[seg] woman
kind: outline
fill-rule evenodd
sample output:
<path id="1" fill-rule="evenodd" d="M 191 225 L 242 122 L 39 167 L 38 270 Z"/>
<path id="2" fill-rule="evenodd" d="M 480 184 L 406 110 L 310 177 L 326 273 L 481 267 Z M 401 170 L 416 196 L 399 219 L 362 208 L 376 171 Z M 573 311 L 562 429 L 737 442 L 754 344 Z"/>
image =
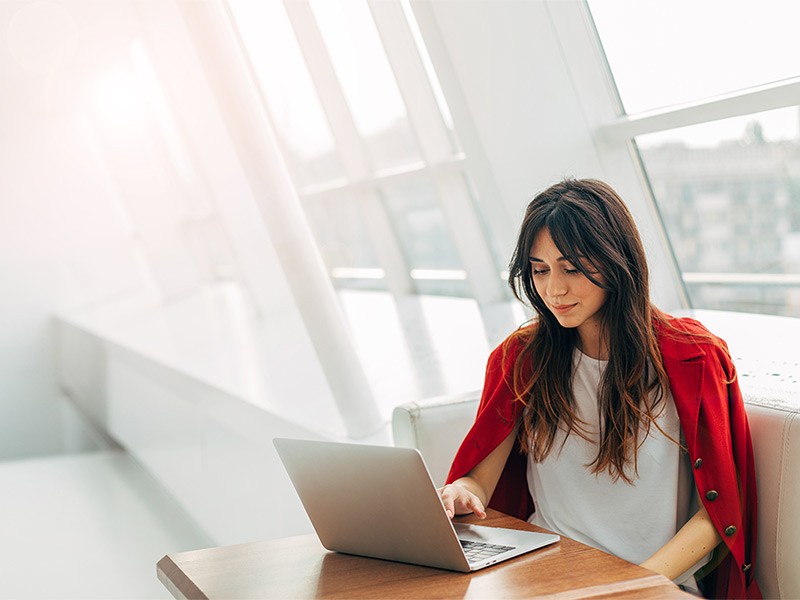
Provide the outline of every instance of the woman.
<path id="1" fill-rule="evenodd" d="M 477 420 L 458 451 L 441 496 L 449 516 L 473 512 L 484 518 L 486 505 L 643 565 L 709 597 L 761 598 L 753 577 L 756 531 L 756 495 L 750 434 L 735 371 L 725 344 L 693 319 L 670 317 L 650 304 L 646 258 L 632 215 L 612 188 L 597 180 L 566 180 L 542 192 L 528 205 L 510 267 L 509 283 L 518 299 L 526 298 L 539 317 L 507 338 L 490 356 Z"/>

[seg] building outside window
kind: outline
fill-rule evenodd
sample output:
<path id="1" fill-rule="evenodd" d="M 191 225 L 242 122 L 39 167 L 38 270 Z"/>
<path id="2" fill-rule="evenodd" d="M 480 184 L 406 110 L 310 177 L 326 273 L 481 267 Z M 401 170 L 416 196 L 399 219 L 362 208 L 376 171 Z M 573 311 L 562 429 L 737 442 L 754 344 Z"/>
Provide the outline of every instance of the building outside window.
<path id="1" fill-rule="evenodd" d="M 800 49 L 800 40 L 789 30 L 800 14 L 795 3 L 764 2 L 755 13 L 747 3 L 734 4 L 712 1 L 700 4 L 681 1 L 671 3 L 588 1 L 626 115 L 620 118 L 619 131 L 624 127 L 635 143 L 693 306 L 699 308 L 800 316 L 800 112 L 793 92 L 800 70 L 795 59 Z"/>

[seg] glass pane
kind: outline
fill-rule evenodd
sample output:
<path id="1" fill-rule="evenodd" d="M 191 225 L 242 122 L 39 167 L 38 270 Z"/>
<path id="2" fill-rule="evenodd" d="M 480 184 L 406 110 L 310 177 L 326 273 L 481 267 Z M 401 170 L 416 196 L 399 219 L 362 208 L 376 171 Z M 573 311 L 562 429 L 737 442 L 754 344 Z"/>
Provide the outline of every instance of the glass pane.
<path id="1" fill-rule="evenodd" d="M 466 273 L 459 257 L 432 184 L 425 180 L 383 186 L 381 193 L 393 223 L 397 237 L 410 269 L 412 278 L 419 293 L 464 296 L 471 296 Z"/>
<path id="2" fill-rule="evenodd" d="M 797 34 L 797 24 L 800 20 L 800 3 L 783 0 L 762 0 L 758 2 L 733 2 L 726 0 L 589 0 L 589 5 L 626 112 L 631 113 L 697 100 L 800 75 L 800 38 Z"/>
<path id="3" fill-rule="evenodd" d="M 343 171 L 337 157 L 331 132 L 289 21 L 281 2 L 277 1 L 254 2 L 250 0 L 228 0 L 239 30 L 255 70 L 276 128 L 288 155 L 287 161 L 299 188 L 343 177 Z"/>
<path id="4" fill-rule="evenodd" d="M 387 289 L 385 275 L 368 235 L 368 231 L 357 202 L 352 198 L 337 196 L 305 200 L 304 207 L 311 227 L 323 258 L 336 287 L 379 290 Z"/>
<path id="5" fill-rule="evenodd" d="M 797 276 L 800 272 L 800 139 L 798 135 L 798 109 L 778 110 L 642 136 L 636 140 L 693 305 L 702 308 L 800 316 L 800 288 Z"/>
<path id="6" fill-rule="evenodd" d="M 479 219 L 485 236 L 489 244 L 489 250 L 498 272 L 498 276 L 505 280 L 506 277 L 500 275 L 507 272 L 509 261 L 513 252 L 515 241 L 514 239 L 501 239 L 505 236 L 497 235 L 486 211 L 486 206 L 477 200 L 479 195 L 472 179 L 467 172 L 463 172 L 464 185 L 470 197 L 471 205 Z"/>
<path id="7" fill-rule="evenodd" d="M 410 0 L 400 0 L 401 6 L 404 12 L 405 17 L 415 42 L 419 54 L 423 64 L 440 112 L 443 120 L 450 133 L 453 138 L 454 146 L 454 151 L 460 152 L 462 149 L 455 134 L 452 115 L 448 105 L 428 52 L 424 39 L 422 35 L 410 4 Z"/>
<path id="8" fill-rule="evenodd" d="M 365 141 L 373 167 L 378 169 L 421 160 L 420 155 L 412 135 L 402 99 L 372 17 L 364 0 L 311 0 L 311 5 L 340 83 L 358 129 Z"/>

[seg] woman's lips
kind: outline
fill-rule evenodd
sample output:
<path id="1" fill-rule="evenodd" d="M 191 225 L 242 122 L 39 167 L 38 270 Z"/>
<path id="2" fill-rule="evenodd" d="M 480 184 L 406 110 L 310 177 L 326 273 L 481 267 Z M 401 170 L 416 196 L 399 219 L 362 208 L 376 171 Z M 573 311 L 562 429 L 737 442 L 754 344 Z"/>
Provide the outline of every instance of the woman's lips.
<path id="1" fill-rule="evenodd" d="M 551 305 L 552 311 L 557 314 L 566 314 L 578 304 L 574 303 L 572 304 Z"/>

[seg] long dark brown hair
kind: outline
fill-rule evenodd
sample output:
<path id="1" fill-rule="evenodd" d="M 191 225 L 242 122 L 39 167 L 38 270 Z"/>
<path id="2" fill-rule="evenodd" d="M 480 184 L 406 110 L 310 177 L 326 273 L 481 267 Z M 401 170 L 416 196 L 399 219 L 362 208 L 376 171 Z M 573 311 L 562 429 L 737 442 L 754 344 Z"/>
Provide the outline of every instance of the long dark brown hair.
<path id="1" fill-rule="evenodd" d="M 609 352 L 609 359 L 598 390 L 600 425 L 597 457 L 589 466 L 595 475 L 604 471 L 631 484 L 637 473 L 637 450 L 653 425 L 660 430 L 655 421 L 663 407 L 668 389 L 668 381 L 657 342 L 653 319 L 662 315 L 650 302 L 647 264 L 643 246 L 632 215 L 618 194 L 607 183 L 590 179 L 569 179 L 554 185 L 536 196 L 527 207 L 509 269 L 509 284 L 518 300 L 527 300 L 539 316 L 533 325 L 517 332 L 523 343 L 515 361 L 511 381 L 516 398 L 525 404 L 519 429 L 520 447 L 527 450 L 535 461 L 542 461 L 552 451 L 559 428 L 589 439 L 575 413 L 572 389 L 573 356 L 578 340 L 577 329 L 561 327 L 534 287 L 529 255 L 537 234 L 546 229 L 562 255 L 587 278 L 606 292 L 606 299 L 599 313 L 603 335 Z"/>

